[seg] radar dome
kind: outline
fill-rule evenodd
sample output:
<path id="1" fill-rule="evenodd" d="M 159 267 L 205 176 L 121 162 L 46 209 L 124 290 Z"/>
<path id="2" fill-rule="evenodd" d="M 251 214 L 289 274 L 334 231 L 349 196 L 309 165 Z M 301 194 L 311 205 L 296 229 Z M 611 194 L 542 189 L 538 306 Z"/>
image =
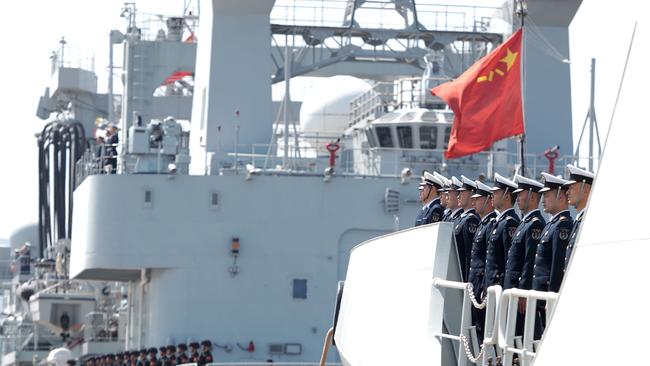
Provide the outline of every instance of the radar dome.
<path id="1" fill-rule="evenodd" d="M 371 85 L 362 79 L 350 76 L 334 76 L 328 78 L 324 78 L 315 84 L 302 103 L 300 114 L 300 123 L 302 132 L 307 136 L 339 137 L 349 125 L 350 101 L 371 89 Z M 310 138 L 306 140 L 314 147 L 323 147 L 328 141 Z"/>

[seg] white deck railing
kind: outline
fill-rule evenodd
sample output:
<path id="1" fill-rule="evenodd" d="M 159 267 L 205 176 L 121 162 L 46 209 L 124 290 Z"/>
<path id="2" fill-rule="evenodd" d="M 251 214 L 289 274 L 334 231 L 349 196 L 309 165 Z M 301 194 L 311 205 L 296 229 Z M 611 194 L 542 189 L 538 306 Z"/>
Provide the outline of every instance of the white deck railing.
<path id="1" fill-rule="evenodd" d="M 513 366 L 514 354 L 519 355 L 519 365 L 524 366 L 531 365 L 535 355 L 535 346 L 538 341 L 534 340 L 535 316 L 538 301 L 546 301 L 546 319 L 550 319 L 554 310 L 558 294 L 553 292 L 543 292 L 531 290 L 511 289 L 503 291 L 500 285 L 489 287 L 487 297 L 480 304 L 471 295 L 471 284 L 434 278 L 432 285 L 440 289 L 449 289 L 463 291 L 463 301 L 460 334 L 434 333 L 436 337 L 449 339 L 458 343 L 458 366 L 464 366 L 470 363 L 486 366 L 500 363 L 504 366 Z M 479 348 L 475 328 L 472 324 L 471 306 L 486 309 L 484 329 L 485 336 Z M 523 338 L 515 335 L 519 299 L 525 299 L 526 303 Z"/>

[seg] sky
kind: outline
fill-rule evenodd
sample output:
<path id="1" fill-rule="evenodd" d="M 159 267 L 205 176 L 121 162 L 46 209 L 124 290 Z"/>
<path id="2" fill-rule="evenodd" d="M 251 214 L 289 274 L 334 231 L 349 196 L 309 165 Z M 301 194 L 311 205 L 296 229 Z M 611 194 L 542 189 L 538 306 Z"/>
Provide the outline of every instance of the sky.
<path id="1" fill-rule="evenodd" d="M 124 0 L 23 0 L 2 3 L 5 27 L 3 46 L 5 50 L 0 60 L 3 82 L 0 91 L 0 101 L 3 129 L 0 135 L 0 164 L 2 171 L 0 178 L 0 238 L 8 238 L 12 231 L 21 226 L 37 220 L 37 155 L 35 133 L 42 129 L 44 122 L 35 116 L 38 99 L 42 94 L 50 76 L 50 55 L 58 46 L 59 39 L 64 35 L 68 45 L 94 52 L 96 69 L 101 72 L 100 91 L 105 92 L 106 80 L 104 71 L 108 63 L 108 32 L 112 29 L 124 30 L 124 19 L 119 17 Z M 589 65 L 591 56 L 597 58 L 597 75 L 596 108 L 602 140 L 604 141 L 622 70 L 635 14 L 644 14 L 641 10 L 630 12 L 631 8 L 648 7 L 643 2 L 628 0 L 617 1 L 617 6 L 602 6 L 604 2 L 596 0 L 585 0 L 570 28 L 573 118 L 575 143 L 587 110 L 589 94 Z M 175 14 L 182 13 L 183 0 L 138 0 L 137 5 L 139 11 L 150 13 Z M 464 5 L 470 1 L 458 1 Z"/>

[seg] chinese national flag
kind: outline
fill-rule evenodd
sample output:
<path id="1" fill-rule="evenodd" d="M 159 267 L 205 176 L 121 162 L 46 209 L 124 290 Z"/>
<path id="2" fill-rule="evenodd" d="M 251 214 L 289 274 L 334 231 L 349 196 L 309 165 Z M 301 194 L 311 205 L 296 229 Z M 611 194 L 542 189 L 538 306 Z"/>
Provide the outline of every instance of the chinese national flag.
<path id="1" fill-rule="evenodd" d="M 520 29 L 489 54 L 479 60 L 456 79 L 433 88 L 431 92 L 445 101 L 453 111 L 455 116 L 448 146 L 445 157 L 449 159 L 456 158 L 486 150 L 496 141 L 524 133 L 520 67 L 522 30 Z"/>

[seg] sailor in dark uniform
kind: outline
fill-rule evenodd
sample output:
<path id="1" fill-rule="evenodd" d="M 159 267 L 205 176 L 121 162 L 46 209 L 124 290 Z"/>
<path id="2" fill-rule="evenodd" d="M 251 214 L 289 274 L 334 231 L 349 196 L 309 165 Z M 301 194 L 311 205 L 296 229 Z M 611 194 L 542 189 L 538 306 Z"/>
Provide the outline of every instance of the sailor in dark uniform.
<path id="1" fill-rule="evenodd" d="M 152 363 L 157 366 L 158 362 L 157 356 L 158 350 L 157 348 L 153 347 L 152 347 L 148 349 L 149 357 L 149 361 L 148 365 L 152 365 Z"/>
<path id="2" fill-rule="evenodd" d="M 495 225 L 489 237 L 487 248 L 485 270 L 485 280 L 484 289 L 486 292 L 488 287 L 495 285 L 503 286 L 507 255 L 516 229 L 520 223 L 520 219 L 514 209 L 516 194 L 513 192 L 518 188 L 516 183 L 496 173 L 495 176 L 495 185 L 492 189 L 493 193 L 493 203 L 495 208 L 499 213 L 495 221 Z"/>
<path id="3" fill-rule="evenodd" d="M 148 362 L 147 361 L 147 349 L 142 349 L 139 351 L 139 355 L 138 362 L 135 364 L 138 366 L 149 366 Z"/>
<path id="4" fill-rule="evenodd" d="M 431 190 L 432 185 L 427 182 L 423 173 L 421 177 L 421 181 L 418 188 L 419 192 L 419 199 L 423 206 L 416 217 L 415 226 L 423 225 L 427 223 L 429 211 L 430 209 L 430 204 L 433 200 L 433 196 Z"/>
<path id="5" fill-rule="evenodd" d="M 449 222 L 454 222 L 463 212 L 463 208 L 459 206 L 458 197 L 458 189 L 462 187 L 462 183 L 459 179 L 453 176 L 448 180 L 448 184 L 445 188 L 445 194 L 447 198 L 447 203 L 448 213 L 444 216 L 442 221 Z"/>
<path id="6" fill-rule="evenodd" d="M 476 190 L 476 183 L 466 177 L 461 176 L 462 187 L 458 188 L 459 204 L 464 211 L 454 222 L 454 234 L 460 266 L 462 281 L 467 283 L 470 264 L 470 255 L 472 248 L 472 241 L 477 230 L 480 219 L 474 207 L 472 206 L 473 202 L 472 196 Z"/>
<path id="7" fill-rule="evenodd" d="M 189 356 L 187 355 L 187 351 L 188 349 L 187 344 L 183 343 L 179 343 L 181 344 L 177 344 L 177 348 L 178 352 L 176 354 L 177 363 L 181 364 L 181 360 L 185 355 L 185 359 L 189 360 Z"/>
<path id="8" fill-rule="evenodd" d="M 206 364 L 213 363 L 214 361 L 212 354 L 212 342 L 209 340 L 205 340 L 201 342 L 202 350 L 199 360 L 199 365 L 202 365 L 201 366 Z"/>
<path id="9" fill-rule="evenodd" d="M 473 295 L 478 302 L 481 302 L 482 298 L 484 279 L 487 244 L 487 240 L 494 226 L 496 216 L 491 199 L 492 192 L 490 187 L 477 180 L 476 183 L 477 189 L 472 197 L 475 201 L 476 212 L 481 218 L 475 233 L 472 243 L 469 267 L 468 282 L 472 284 Z M 485 321 L 485 309 L 476 309 L 473 305 L 472 308 L 472 316 L 473 324 L 476 328 L 479 344 L 481 344 L 483 339 L 483 328 Z"/>
<path id="10" fill-rule="evenodd" d="M 176 349 L 175 345 L 169 345 L 166 347 L 166 364 L 163 366 L 172 366 L 177 364 L 177 359 L 175 353 L 176 353 Z"/>
<path id="11" fill-rule="evenodd" d="M 440 221 L 445 221 L 444 218 L 449 215 L 450 211 L 448 204 L 448 197 L 446 193 L 450 183 L 449 179 L 437 172 L 435 170 L 433 173 L 435 177 L 439 180 L 442 186 L 438 191 L 439 196 L 440 200 L 440 204 L 443 208 L 443 213 L 442 217 Z"/>
<path id="12" fill-rule="evenodd" d="M 540 190 L 545 186 L 534 180 L 517 175 L 515 179 L 519 187 L 513 192 L 517 194 L 517 204 L 523 216 L 519 226 L 517 228 L 508 253 L 504 283 L 504 289 L 517 288 L 529 290 L 532 286 L 533 271 L 537 246 L 541 238 L 542 231 L 547 223 L 539 208 L 541 197 Z"/>
<path id="13" fill-rule="evenodd" d="M 189 345 L 190 348 L 189 353 L 190 362 L 193 363 L 198 363 L 199 361 L 200 356 L 198 351 L 200 346 L 198 342 L 190 342 Z"/>
<path id="14" fill-rule="evenodd" d="M 159 366 L 164 366 L 167 364 L 168 360 L 166 349 L 166 347 L 165 346 L 161 346 L 160 348 L 159 346 L 160 355 L 159 362 Z"/>
<path id="15" fill-rule="evenodd" d="M 585 209 L 591 189 L 595 174 L 583 169 L 581 169 L 572 165 L 567 165 L 570 176 L 570 180 L 566 184 L 568 187 L 567 195 L 569 204 L 575 207 L 578 213 L 574 221 L 574 222 L 567 247 L 565 263 L 568 268 L 570 258 L 573 251 L 580 228 L 581 223 L 584 217 Z"/>
<path id="16" fill-rule="evenodd" d="M 564 272 L 566 251 L 571 230 L 573 225 L 573 221 L 568 210 L 568 202 L 566 193 L 565 180 L 546 173 L 542 173 L 544 180 L 544 188 L 539 191 L 543 194 L 542 200 L 545 211 L 553 216 L 544 227 L 540 241 L 537 247 L 533 274 L 532 289 L 539 291 L 549 291 L 558 292 L 560 287 Z M 538 300 L 535 328 L 535 339 L 539 339 L 546 325 L 545 302 Z"/>
<path id="17" fill-rule="evenodd" d="M 519 187 L 513 192 L 517 195 L 517 204 L 523 216 L 521 221 L 515 232 L 507 257 L 503 289 L 515 288 L 531 290 L 536 249 L 546 222 L 539 208 L 541 196 L 539 192 L 544 186 L 535 180 L 516 175 L 515 181 Z M 523 335 L 524 317 L 526 301 L 521 297 L 519 300 L 515 335 Z"/>
<path id="18" fill-rule="evenodd" d="M 440 202 L 439 192 L 443 187 L 444 183 L 437 177 L 435 175 L 425 171 L 423 176 L 424 178 L 424 185 L 422 189 L 422 192 L 420 196 L 422 202 L 427 202 L 423 208 L 423 211 L 426 211 L 420 219 L 420 223 L 416 220 L 416 226 L 433 223 L 441 221 L 444 213 L 444 209 Z"/>

